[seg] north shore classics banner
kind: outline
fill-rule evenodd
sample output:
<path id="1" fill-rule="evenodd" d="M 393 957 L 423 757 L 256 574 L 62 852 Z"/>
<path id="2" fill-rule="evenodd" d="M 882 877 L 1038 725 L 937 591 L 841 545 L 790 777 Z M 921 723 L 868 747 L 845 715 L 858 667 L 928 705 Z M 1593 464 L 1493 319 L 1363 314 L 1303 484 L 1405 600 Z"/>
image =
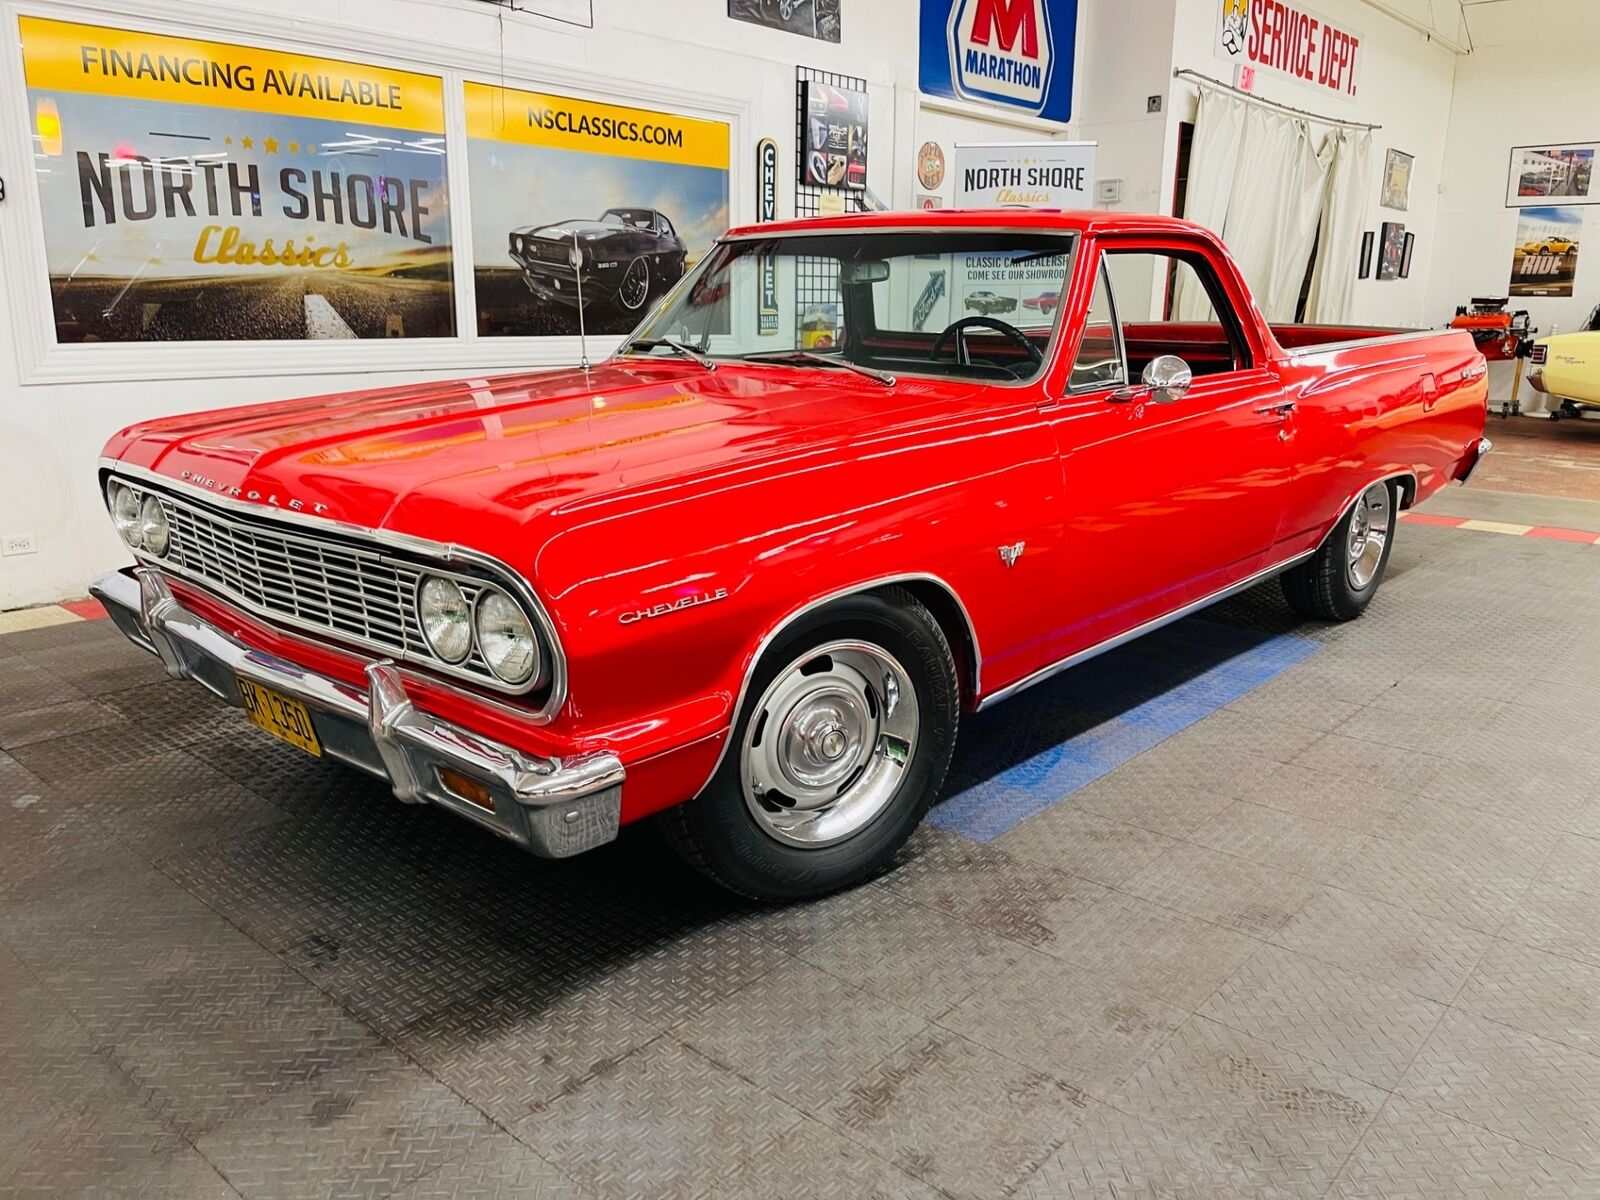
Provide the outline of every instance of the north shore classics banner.
<path id="1" fill-rule="evenodd" d="M 437 77 L 268 49 L 22 17 L 22 50 L 58 342 L 433 337 L 453 336 L 452 254 L 442 80 Z"/>

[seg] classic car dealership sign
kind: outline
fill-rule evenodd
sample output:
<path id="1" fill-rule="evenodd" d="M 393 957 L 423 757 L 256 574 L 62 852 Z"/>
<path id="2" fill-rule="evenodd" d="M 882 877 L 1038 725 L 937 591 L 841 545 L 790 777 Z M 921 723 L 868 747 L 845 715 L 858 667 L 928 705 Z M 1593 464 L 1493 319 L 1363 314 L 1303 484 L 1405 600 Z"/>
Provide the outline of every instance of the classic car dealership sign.
<path id="1" fill-rule="evenodd" d="M 1311 85 L 1325 93 L 1351 99 L 1357 95 L 1362 54 L 1362 39 L 1356 30 L 1331 21 L 1293 0 L 1213 0 L 1217 7 L 1216 54 L 1234 65 L 1245 65 Z"/>
<path id="2" fill-rule="evenodd" d="M 23 16 L 20 31 L 56 331 L 59 341 L 163 341 L 444 336 L 454 334 L 443 90 L 440 78 L 306 55 Z"/>
<path id="3" fill-rule="evenodd" d="M 1078 0 L 921 0 L 920 57 L 920 89 L 928 94 L 1003 106 L 1059 122 L 1070 120 L 1074 69 Z"/>

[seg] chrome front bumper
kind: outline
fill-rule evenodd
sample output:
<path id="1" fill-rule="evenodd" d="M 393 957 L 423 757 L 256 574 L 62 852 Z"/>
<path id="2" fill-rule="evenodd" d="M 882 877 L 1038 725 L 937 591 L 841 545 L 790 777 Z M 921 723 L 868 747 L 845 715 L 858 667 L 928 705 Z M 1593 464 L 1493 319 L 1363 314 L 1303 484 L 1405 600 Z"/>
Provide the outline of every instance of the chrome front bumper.
<path id="1" fill-rule="evenodd" d="M 561 759 L 536 757 L 482 737 L 417 709 L 408 695 L 400 671 L 389 661 L 368 665 L 366 692 L 247 646 L 182 606 L 158 571 L 142 568 L 105 575 L 89 588 L 128 639 L 160 658 L 172 678 L 196 680 L 229 704 L 244 707 L 237 683 L 240 676 L 300 701 L 309 711 L 325 753 L 389 781 L 397 798 L 408 803 L 435 802 L 545 857 L 568 857 L 615 839 L 618 830 L 624 769 L 616 755 L 600 753 Z M 452 770 L 487 787 L 493 810 L 448 788 L 439 773 Z"/>

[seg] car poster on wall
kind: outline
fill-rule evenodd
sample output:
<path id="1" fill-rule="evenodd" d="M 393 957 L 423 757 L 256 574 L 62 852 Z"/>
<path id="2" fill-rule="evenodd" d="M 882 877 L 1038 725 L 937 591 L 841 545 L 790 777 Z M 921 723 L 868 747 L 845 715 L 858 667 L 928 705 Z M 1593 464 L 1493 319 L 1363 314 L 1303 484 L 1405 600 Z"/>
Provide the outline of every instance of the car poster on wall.
<path id="1" fill-rule="evenodd" d="M 727 11 L 730 18 L 834 43 L 841 41 L 841 0 L 728 0 Z"/>
<path id="2" fill-rule="evenodd" d="M 582 333 L 630 333 L 658 298 L 697 262 L 729 224 L 730 129 L 721 122 L 470 82 L 465 87 L 469 183 L 472 191 L 472 252 L 478 331 L 489 336 L 573 336 Z"/>
<path id="3" fill-rule="evenodd" d="M 1583 220 L 1581 209 L 1569 207 L 1523 208 L 1519 215 L 1513 258 L 1510 294 L 1514 297 L 1569 297 L 1573 296 Z"/>
<path id="4" fill-rule="evenodd" d="M 441 78 L 296 53 L 22 16 L 20 30 L 35 166 L 57 341 L 90 342 L 340 339 L 453 336 L 452 250 Z"/>
<path id="5" fill-rule="evenodd" d="M 815 187 L 845 187 L 863 190 L 866 186 L 869 99 L 865 92 L 809 80 L 805 85 L 806 126 L 801 153 L 800 183 Z"/>
<path id="6" fill-rule="evenodd" d="M 1534 207 L 1546 205 L 1553 201 L 1565 204 L 1591 204 L 1600 202 L 1594 186 L 1594 171 L 1600 143 L 1577 143 L 1513 148 L 1508 181 L 1507 207 Z"/>

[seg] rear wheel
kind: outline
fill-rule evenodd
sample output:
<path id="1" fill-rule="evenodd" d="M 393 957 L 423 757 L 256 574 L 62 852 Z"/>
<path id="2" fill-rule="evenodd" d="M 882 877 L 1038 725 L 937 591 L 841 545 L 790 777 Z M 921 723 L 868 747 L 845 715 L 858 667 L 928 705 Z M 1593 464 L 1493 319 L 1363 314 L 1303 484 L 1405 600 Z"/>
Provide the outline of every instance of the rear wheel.
<path id="1" fill-rule="evenodd" d="M 704 875 L 733 891 L 768 902 L 816 897 L 864 881 L 883 870 L 920 821 L 941 788 L 955 740 L 959 709 L 955 668 L 948 643 L 933 616 L 906 591 L 891 588 L 842 601 L 800 622 L 773 646 L 758 665 L 722 763 L 711 781 L 696 799 L 662 814 L 663 829 L 680 853 Z"/>
<path id="2" fill-rule="evenodd" d="M 1392 547 L 1398 494 L 1395 483 L 1383 482 L 1368 486 L 1311 559 L 1285 572 L 1280 578 L 1285 599 L 1298 614 L 1313 619 L 1344 621 L 1356 618 L 1364 612 L 1382 581 Z"/>

